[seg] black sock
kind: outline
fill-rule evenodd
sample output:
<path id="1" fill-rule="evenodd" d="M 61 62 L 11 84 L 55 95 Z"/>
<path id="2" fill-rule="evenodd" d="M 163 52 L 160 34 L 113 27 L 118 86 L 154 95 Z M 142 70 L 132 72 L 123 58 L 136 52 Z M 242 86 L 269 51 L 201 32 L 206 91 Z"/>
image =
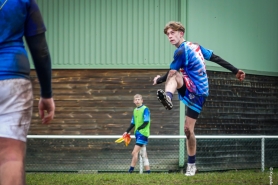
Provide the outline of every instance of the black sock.
<path id="1" fill-rule="evenodd" d="M 129 173 L 132 173 L 134 171 L 134 167 L 130 166 Z"/>
<path id="2" fill-rule="evenodd" d="M 171 101 L 173 97 L 173 94 L 170 92 L 166 92 L 166 95 L 170 97 Z"/>

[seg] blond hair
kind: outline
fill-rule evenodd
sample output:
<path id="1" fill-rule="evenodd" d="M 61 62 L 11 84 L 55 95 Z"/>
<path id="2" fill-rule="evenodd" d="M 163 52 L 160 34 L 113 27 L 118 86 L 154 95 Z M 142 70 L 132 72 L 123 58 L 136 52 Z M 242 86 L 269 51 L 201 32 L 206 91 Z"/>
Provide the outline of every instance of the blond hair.
<path id="1" fill-rule="evenodd" d="M 179 22 L 172 21 L 168 22 L 165 26 L 164 30 L 164 34 L 167 34 L 168 29 L 170 29 L 170 28 L 174 30 L 175 31 L 180 31 L 184 33 L 185 33 L 185 29 L 184 26 Z"/>
<path id="2" fill-rule="evenodd" d="M 135 96 L 134 94 L 134 99 L 139 98 L 143 99 L 142 96 L 143 95 L 137 94 Z"/>

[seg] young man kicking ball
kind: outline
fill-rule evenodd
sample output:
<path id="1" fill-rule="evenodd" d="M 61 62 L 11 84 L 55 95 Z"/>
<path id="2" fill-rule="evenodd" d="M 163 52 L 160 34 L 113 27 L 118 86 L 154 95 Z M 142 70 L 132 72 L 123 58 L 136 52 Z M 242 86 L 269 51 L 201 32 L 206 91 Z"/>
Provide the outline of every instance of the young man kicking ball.
<path id="1" fill-rule="evenodd" d="M 174 53 L 174 58 L 170 66 L 170 70 L 162 77 L 158 74 L 153 81 L 153 85 L 159 84 L 165 82 L 165 93 L 162 89 L 157 90 L 157 96 L 159 100 L 167 110 L 173 109 L 172 98 L 176 90 L 178 91 L 180 101 L 182 101 L 187 107 L 184 130 L 185 134 L 187 138 L 186 143 L 187 147 L 188 159 L 187 169 L 185 175 L 188 176 L 194 176 L 197 170 L 195 163 L 196 149 L 196 140 L 194 132 L 195 123 L 209 94 L 209 90 L 208 79 L 205 66 L 205 60 L 212 61 L 233 72 L 240 81 L 244 80 L 245 74 L 243 71 L 238 69 L 220 57 L 214 54 L 212 51 L 205 48 L 198 44 L 187 41 L 184 38 L 185 28 L 180 22 L 169 22 L 164 29 L 164 33 L 167 35 L 169 42 L 177 48 Z"/>

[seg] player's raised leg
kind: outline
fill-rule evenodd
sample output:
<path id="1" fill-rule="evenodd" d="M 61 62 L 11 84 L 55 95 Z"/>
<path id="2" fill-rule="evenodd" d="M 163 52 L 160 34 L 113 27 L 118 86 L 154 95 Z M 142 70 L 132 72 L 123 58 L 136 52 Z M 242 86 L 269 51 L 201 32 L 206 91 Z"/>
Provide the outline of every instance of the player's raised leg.
<path id="1" fill-rule="evenodd" d="M 158 89 L 157 92 L 157 97 L 158 99 L 167 110 L 171 110 L 173 107 L 172 101 L 173 95 L 177 89 L 181 88 L 182 87 L 184 82 L 183 79 L 182 75 L 177 71 L 173 70 L 170 70 L 169 72 L 165 86 L 165 93 L 162 89 Z"/>

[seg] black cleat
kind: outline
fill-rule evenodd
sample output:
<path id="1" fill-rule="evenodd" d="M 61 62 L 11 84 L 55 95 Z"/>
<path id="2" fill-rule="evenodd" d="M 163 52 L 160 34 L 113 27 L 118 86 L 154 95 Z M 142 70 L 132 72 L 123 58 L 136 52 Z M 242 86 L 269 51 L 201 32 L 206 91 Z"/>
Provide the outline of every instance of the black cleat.
<path id="1" fill-rule="evenodd" d="M 166 94 L 162 89 L 158 89 L 157 91 L 157 95 L 158 101 L 160 101 L 167 110 L 171 110 L 173 107 L 172 101 L 171 101 L 170 97 L 166 95 Z"/>

